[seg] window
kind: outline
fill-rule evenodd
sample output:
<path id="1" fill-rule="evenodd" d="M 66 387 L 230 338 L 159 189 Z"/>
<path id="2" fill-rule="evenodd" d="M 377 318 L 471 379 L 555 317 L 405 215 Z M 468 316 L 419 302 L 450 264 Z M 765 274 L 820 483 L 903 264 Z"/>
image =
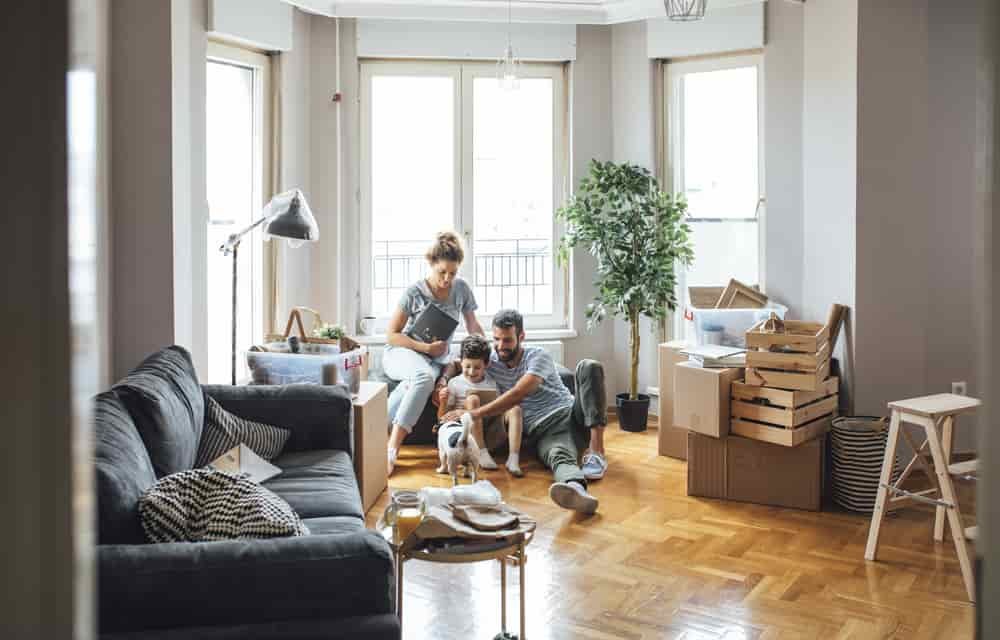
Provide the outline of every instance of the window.
<path id="1" fill-rule="evenodd" d="M 763 181 L 763 139 L 761 121 L 762 90 L 761 56 L 753 55 L 675 62 L 665 65 L 666 116 L 668 140 L 668 176 L 674 191 L 685 194 L 688 201 L 695 261 L 680 277 L 679 299 L 686 299 L 687 285 L 723 285 L 731 278 L 763 286 L 761 228 Z"/>
<path id="2" fill-rule="evenodd" d="M 427 267 L 423 254 L 438 230 L 453 229 L 463 236 L 467 251 L 461 274 L 473 286 L 483 320 L 502 307 L 516 307 L 523 312 L 530 327 L 561 327 L 566 325 L 565 275 L 553 261 L 553 245 L 558 235 L 554 212 L 563 195 L 566 150 L 564 133 L 566 106 L 562 64 L 524 64 L 519 90 L 503 91 L 498 85 L 492 63 L 433 63 L 366 61 L 362 63 L 362 191 L 361 312 L 377 316 L 381 329 L 405 288 L 424 276 Z"/>
<path id="3" fill-rule="evenodd" d="M 210 43 L 206 72 L 206 157 L 208 213 L 207 254 L 207 303 L 208 383 L 229 383 L 231 370 L 232 258 L 221 254 L 219 248 L 232 233 L 242 230 L 258 219 L 265 201 L 266 152 L 268 129 L 268 57 L 241 49 Z M 237 354 L 244 350 L 261 337 L 264 331 L 263 316 L 265 253 L 260 231 L 244 236 L 238 252 L 237 331 Z M 246 376 L 245 362 L 237 357 L 237 378 Z"/>

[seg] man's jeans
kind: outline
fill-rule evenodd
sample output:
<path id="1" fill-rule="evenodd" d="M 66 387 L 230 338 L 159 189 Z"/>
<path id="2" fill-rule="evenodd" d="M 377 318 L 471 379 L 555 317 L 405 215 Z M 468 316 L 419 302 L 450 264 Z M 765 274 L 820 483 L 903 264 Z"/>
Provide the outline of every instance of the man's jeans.
<path id="1" fill-rule="evenodd" d="M 605 426 L 607 421 L 605 380 L 603 365 L 595 360 L 581 360 L 575 370 L 576 391 L 573 405 L 553 413 L 526 430 L 526 440 L 536 446 L 539 459 L 552 470 L 556 482 L 577 481 L 586 485 L 586 481 L 579 465 L 579 452 L 588 446 L 592 428 Z"/>

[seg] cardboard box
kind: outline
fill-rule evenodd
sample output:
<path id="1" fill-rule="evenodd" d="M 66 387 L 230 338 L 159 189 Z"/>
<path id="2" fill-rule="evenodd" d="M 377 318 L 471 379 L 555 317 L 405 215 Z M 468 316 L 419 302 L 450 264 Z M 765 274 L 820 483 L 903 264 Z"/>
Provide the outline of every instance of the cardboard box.
<path id="1" fill-rule="evenodd" d="M 703 368 L 689 362 L 681 362 L 674 367 L 674 426 L 683 428 L 717 438 L 729 435 L 730 411 L 730 387 L 732 382 L 741 379 L 743 368 Z"/>
<path id="2" fill-rule="evenodd" d="M 824 439 L 813 440 L 796 447 L 785 447 L 735 436 L 716 438 L 690 433 L 688 447 L 688 495 L 816 511 L 821 509 L 824 484 Z"/>
<path id="3" fill-rule="evenodd" d="M 673 422 L 674 412 L 674 368 L 678 363 L 687 361 L 687 356 L 681 355 L 680 351 L 689 344 L 685 341 L 673 341 L 659 344 L 659 376 L 658 380 L 659 394 L 659 402 L 658 453 L 662 456 L 667 456 L 683 460 L 687 460 L 687 429 L 675 426 Z"/>

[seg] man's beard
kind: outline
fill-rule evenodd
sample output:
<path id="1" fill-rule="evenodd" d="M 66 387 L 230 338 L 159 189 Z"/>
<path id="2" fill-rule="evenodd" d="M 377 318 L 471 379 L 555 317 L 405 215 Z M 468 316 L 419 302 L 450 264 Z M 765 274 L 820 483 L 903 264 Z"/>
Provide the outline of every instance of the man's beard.
<path id="1" fill-rule="evenodd" d="M 498 357 L 501 362 L 508 363 L 516 359 L 520 351 L 520 345 L 519 343 L 511 350 L 505 350 L 497 349 L 497 353 Z"/>

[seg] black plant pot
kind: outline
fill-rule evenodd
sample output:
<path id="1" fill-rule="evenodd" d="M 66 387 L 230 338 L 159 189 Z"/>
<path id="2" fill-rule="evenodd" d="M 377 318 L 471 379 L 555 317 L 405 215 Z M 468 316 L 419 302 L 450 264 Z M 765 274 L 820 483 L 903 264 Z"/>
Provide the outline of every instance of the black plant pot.
<path id="1" fill-rule="evenodd" d="M 616 400 L 617 412 L 620 426 L 623 430 L 631 432 L 641 432 L 647 430 L 647 423 L 650 400 L 650 396 L 645 394 L 638 394 L 637 400 L 631 400 L 628 393 L 621 393 L 616 395 Z"/>

